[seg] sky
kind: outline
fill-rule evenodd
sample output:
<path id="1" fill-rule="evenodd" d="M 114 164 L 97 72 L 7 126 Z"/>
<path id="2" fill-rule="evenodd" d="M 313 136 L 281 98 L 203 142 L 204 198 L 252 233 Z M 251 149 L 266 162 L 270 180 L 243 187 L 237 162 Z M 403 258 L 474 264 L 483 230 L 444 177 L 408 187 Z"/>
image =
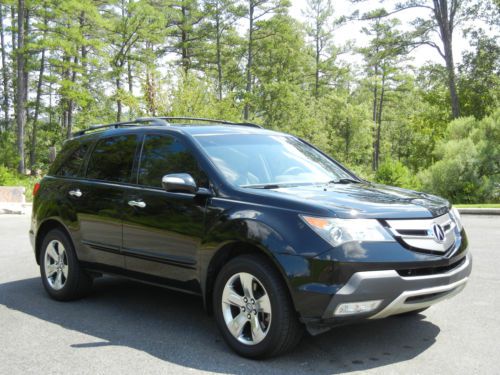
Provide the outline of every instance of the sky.
<path id="1" fill-rule="evenodd" d="M 361 32 L 361 28 L 368 23 L 365 21 L 352 21 L 337 29 L 334 33 L 334 42 L 337 46 L 345 43 L 349 40 L 353 40 L 356 46 L 360 47 L 364 46 L 369 42 L 369 38 Z M 352 14 L 357 8 L 362 13 L 374 9 L 384 7 L 389 8 L 393 2 L 387 1 L 384 3 L 374 0 L 367 1 L 362 4 L 353 4 L 348 0 L 332 0 L 334 11 L 334 17 Z M 428 62 L 444 64 L 444 60 L 434 48 L 429 46 L 421 46 L 409 54 L 413 61 L 413 65 L 420 66 Z M 461 62 L 461 56 L 463 51 L 470 49 L 468 41 L 463 36 L 461 30 L 457 29 L 453 35 L 454 58 L 456 63 Z M 403 25 L 408 25 L 411 20 L 418 16 L 428 18 L 428 11 L 423 9 L 412 9 L 397 13 L 397 17 L 401 20 Z M 306 0 L 292 0 L 292 5 L 290 9 L 290 13 L 293 17 L 302 21 L 304 20 L 303 11 L 306 7 Z M 354 54 L 343 54 L 338 58 L 350 63 L 361 63 L 361 56 Z M 438 36 L 436 34 L 436 42 L 440 45 Z"/>

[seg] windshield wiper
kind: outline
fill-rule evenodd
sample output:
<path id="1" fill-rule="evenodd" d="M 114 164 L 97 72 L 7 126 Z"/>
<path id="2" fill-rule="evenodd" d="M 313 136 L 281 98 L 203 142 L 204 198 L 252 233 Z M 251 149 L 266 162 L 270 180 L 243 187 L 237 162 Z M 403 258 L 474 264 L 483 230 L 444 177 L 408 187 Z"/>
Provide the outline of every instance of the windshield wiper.
<path id="1" fill-rule="evenodd" d="M 349 178 L 339 178 L 341 179 L 329 181 L 329 184 L 333 183 L 334 184 L 340 184 L 357 183 L 361 183 L 361 181 Z"/>
<path id="2" fill-rule="evenodd" d="M 276 189 L 281 187 L 283 187 L 277 184 L 256 184 L 254 185 L 242 185 L 241 187 L 245 188 L 249 188 L 266 189 Z"/>

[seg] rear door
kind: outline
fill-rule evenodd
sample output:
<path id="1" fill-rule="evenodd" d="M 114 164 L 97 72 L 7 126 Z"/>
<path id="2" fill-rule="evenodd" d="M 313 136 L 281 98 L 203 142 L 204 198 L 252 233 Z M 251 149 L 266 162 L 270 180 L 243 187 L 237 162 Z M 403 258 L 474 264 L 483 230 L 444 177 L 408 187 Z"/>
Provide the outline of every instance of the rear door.
<path id="1" fill-rule="evenodd" d="M 101 138 L 96 143 L 90 155 L 86 171 L 86 177 L 80 184 L 77 189 L 73 189 L 73 196 L 80 226 L 81 260 L 91 263 L 121 268 L 125 268 L 124 258 L 121 253 L 122 237 L 122 219 L 124 207 L 124 190 L 131 185 L 132 172 L 136 151 L 139 143 L 137 134 L 121 134 Z"/>
<path id="2" fill-rule="evenodd" d="M 205 174 L 201 171 L 193 154 L 183 141 L 175 136 L 166 134 L 145 134 L 138 169 L 138 183 L 136 187 L 127 190 L 125 200 L 127 204 L 124 211 L 123 222 L 123 251 L 126 257 L 127 270 L 162 278 L 164 282 L 172 286 L 197 292 L 199 288 L 196 278 L 197 256 L 199 245 L 203 235 L 206 198 L 197 197 L 193 194 L 166 192 L 162 187 L 161 181 L 163 176 L 170 173 L 190 173 L 200 187 L 208 187 L 208 181 Z"/>

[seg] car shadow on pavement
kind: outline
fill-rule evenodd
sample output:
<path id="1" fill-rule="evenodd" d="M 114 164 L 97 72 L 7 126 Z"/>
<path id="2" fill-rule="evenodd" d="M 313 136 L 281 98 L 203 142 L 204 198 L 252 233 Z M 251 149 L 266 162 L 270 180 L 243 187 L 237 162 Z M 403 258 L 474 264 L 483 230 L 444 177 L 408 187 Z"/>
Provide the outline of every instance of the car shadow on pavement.
<path id="1" fill-rule="evenodd" d="M 204 312 L 200 298 L 156 287 L 145 285 L 122 279 L 106 277 L 96 280 L 92 294 L 84 299 L 72 302 L 59 302 L 51 300 L 44 291 L 38 277 L 0 284 L 0 305 L 96 338 L 90 342 L 76 342 L 70 346 L 76 350 L 85 350 L 107 346 L 124 346 L 141 351 L 165 361 L 191 368 L 219 373 L 289 373 L 298 374 L 303 373 L 326 374 L 366 370 L 412 359 L 429 348 L 434 342 L 441 329 L 426 320 L 423 314 L 404 317 L 395 317 L 363 324 L 336 328 L 329 332 L 315 337 L 306 336 L 298 347 L 286 355 L 266 361 L 254 361 L 241 358 L 235 354 L 225 345 L 213 319 Z"/>

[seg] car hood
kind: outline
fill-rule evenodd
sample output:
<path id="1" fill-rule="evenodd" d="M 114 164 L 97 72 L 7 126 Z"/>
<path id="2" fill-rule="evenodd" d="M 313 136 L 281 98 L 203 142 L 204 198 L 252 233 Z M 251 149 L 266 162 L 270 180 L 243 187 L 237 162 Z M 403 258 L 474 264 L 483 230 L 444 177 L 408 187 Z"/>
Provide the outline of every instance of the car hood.
<path id="1" fill-rule="evenodd" d="M 273 190 L 274 194 L 279 194 L 298 199 L 302 202 L 306 201 L 333 210 L 332 214 L 339 217 L 363 217 L 387 219 L 402 218 L 426 218 L 439 216 L 447 212 L 449 208 L 449 202 L 439 197 L 414 191 L 383 185 L 368 183 L 349 183 L 345 184 L 316 185 L 293 187 L 285 187 Z"/>

